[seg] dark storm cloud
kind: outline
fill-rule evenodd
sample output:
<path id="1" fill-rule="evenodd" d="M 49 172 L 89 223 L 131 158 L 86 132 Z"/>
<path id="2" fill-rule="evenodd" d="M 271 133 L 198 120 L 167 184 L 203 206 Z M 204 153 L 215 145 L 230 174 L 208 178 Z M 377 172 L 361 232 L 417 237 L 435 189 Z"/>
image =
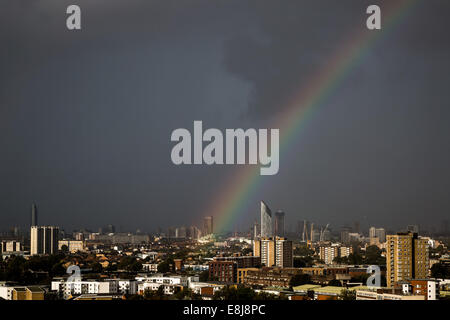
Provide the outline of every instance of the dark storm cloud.
<path id="1" fill-rule="evenodd" d="M 65 27 L 65 9 L 73 1 L 3 1 L 0 15 L 0 146 L 2 153 L 0 172 L 0 225 L 27 225 L 30 202 L 38 202 L 43 223 L 58 224 L 67 227 L 96 227 L 111 223 L 131 229 L 153 230 L 158 226 L 188 224 L 198 221 L 211 199 L 216 197 L 234 167 L 176 167 L 170 163 L 170 134 L 174 128 L 192 126 L 192 120 L 203 120 L 207 127 L 229 128 L 258 126 L 272 121 L 284 108 L 290 96 L 305 86 L 321 67 L 352 35 L 365 26 L 365 9 L 371 1 L 210 1 L 78 0 L 83 16 L 82 32 L 68 32 Z M 446 193 L 450 186 L 449 155 L 449 44 L 446 40 L 448 1 L 420 1 L 419 6 L 372 50 L 362 64 L 355 68 L 309 122 L 285 155 L 281 155 L 280 174 L 262 179 L 265 183 L 241 214 L 239 224 L 246 227 L 257 215 L 259 198 L 263 198 L 274 208 L 285 209 L 289 221 L 306 218 L 321 223 L 333 222 L 334 227 L 352 220 L 381 225 L 390 224 L 424 223 L 446 217 L 450 208 Z M 388 1 L 379 1 L 382 8 Z"/>

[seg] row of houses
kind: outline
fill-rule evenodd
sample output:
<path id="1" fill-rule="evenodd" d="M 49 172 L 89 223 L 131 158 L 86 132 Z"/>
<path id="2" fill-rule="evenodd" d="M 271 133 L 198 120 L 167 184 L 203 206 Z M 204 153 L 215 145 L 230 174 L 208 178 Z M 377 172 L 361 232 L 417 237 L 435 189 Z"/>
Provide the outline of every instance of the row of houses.
<path id="1" fill-rule="evenodd" d="M 194 293 L 212 297 L 215 292 L 223 288 L 223 284 L 200 282 L 198 276 L 192 276 L 170 275 L 166 276 L 161 274 L 153 275 L 139 275 L 133 279 L 115 279 L 93 280 L 79 280 L 68 281 L 64 278 L 54 279 L 51 284 L 51 290 L 56 293 L 61 297 L 65 299 L 82 296 L 87 299 L 95 295 L 114 295 L 121 296 L 129 294 L 144 294 L 147 290 L 156 291 L 162 287 L 163 293 L 167 295 L 171 295 L 185 288 L 191 289 Z"/>

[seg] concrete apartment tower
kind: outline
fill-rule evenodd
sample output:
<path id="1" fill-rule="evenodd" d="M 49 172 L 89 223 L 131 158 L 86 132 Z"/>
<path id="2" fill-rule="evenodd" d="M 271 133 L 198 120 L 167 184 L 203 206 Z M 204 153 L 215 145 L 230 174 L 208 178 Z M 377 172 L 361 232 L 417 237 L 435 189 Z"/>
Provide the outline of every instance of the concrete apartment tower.
<path id="1" fill-rule="evenodd" d="M 429 253 L 428 240 L 418 237 L 417 233 L 409 232 L 404 233 L 399 233 L 396 235 L 387 235 L 387 256 L 387 269 L 386 273 L 387 285 L 390 288 L 400 281 L 414 279 L 422 279 L 427 278 L 429 266 Z"/>
<path id="2" fill-rule="evenodd" d="M 31 255 L 46 254 L 56 254 L 58 251 L 59 229 L 58 227 L 50 226 L 31 226 L 31 243 L 30 245 L 31 249 L 30 251 Z"/>

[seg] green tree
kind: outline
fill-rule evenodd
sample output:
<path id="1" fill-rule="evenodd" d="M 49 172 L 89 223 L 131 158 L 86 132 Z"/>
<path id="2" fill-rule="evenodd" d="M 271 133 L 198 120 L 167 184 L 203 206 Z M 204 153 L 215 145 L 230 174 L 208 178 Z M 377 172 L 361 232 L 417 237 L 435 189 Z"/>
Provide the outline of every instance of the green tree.
<path id="1" fill-rule="evenodd" d="M 363 257 L 357 252 L 353 252 L 355 253 L 350 253 L 348 257 L 348 263 L 354 265 L 358 265 L 363 264 Z"/>
<path id="2" fill-rule="evenodd" d="M 301 256 L 312 256 L 314 255 L 314 251 L 309 248 L 305 245 L 303 245 L 296 247 L 294 250 L 294 255 Z"/>
<path id="3" fill-rule="evenodd" d="M 170 272 L 171 268 L 170 265 L 168 261 L 164 261 L 159 264 L 158 263 L 157 270 L 157 271 L 161 273 L 165 273 Z"/>
<path id="4" fill-rule="evenodd" d="M 66 270 L 63 266 L 61 262 L 57 262 L 59 263 L 54 264 L 51 269 L 50 276 L 52 277 L 57 276 L 61 276 L 65 274 L 66 274 Z"/>
<path id="5" fill-rule="evenodd" d="M 431 275 L 433 278 L 446 279 L 450 278 L 450 267 L 445 265 L 441 263 L 435 263 L 431 268 Z"/>
<path id="6" fill-rule="evenodd" d="M 353 290 L 351 290 L 343 289 L 340 294 L 339 297 L 340 300 L 356 300 L 356 292 Z"/>
<path id="7" fill-rule="evenodd" d="M 191 289 L 187 288 L 183 288 L 183 289 L 178 291 L 178 292 L 174 294 L 174 297 L 178 300 L 182 300 L 191 297 L 193 293 Z"/>
<path id="8" fill-rule="evenodd" d="M 162 285 L 160 285 L 157 290 L 150 290 L 148 287 L 144 292 L 144 299 L 147 300 L 163 300 L 164 298 L 164 286 Z"/>
<path id="9" fill-rule="evenodd" d="M 370 246 L 369 245 L 366 249 L 364 261 L 365 264 L 374 265 L 385 265 L 386 263 L 386 259 L 381 255 L 382 251 L 381 249 L 374 245 Z"/>
<path id="10" fill-rule="evenodd" d="M 126 256 L 121 259 L 117 266 L 118 269 L 124 269 L 124 270 L 136 272 L 141 270 L 142 268 L 142 263 L 138 261 L 137 261 L 136 257 L 130 256 Z"/>
<path id="11" fill-rule="evenodd" d="M 215 293 L 213 297 L 214 300 L 252 300 L 254 299 L 256 295 L 253 289 L 246 287 L 242 287 L 234 288 L 236 287 L 225 286 L 220 290 Z"/>
<path id="12" fill-rule="evenodd" d="M 302 257 L 294 257 L 293 266 L 296 268 L 309 267 L 313 265 L 314 261 L 312 257 L 310 256 L 304 256 Z"/>

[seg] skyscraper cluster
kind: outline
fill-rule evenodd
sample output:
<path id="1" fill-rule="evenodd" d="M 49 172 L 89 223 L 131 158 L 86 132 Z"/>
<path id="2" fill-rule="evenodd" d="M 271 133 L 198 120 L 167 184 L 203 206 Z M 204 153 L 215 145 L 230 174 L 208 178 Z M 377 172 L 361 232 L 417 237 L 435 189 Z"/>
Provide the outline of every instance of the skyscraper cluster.
<path id="1" fill-rule="evenodd" d="M 274 218 L 270 209 L 267 204 L 262 200 L 260 204 L 261 209 L 260 211 L 261 223 L 260 228 L 261 226 L 261 231 L 259 235 L 262 238 L 277 236 L 281 237 L 285 235 L 285 213 L 282 211 L 277 211 Z M 256 233 L 255 236 L 256 238 Z"/>
<path id="2" fill-rule="evenodd" d="M 262 200 L 260 206 L 261 210 L 260 212 L 261 222 L 261 231 L 259 235 L 256 234 L 256 223 L 254 232 L 253 251 L 254 256 L 261 257 L 261 264 L 268 267 L 274 266 L 283 267 L 293 267 L 293 249 L 292 242 L 283 237 L 285 232 L 284 219 L 285 221 L 285 214 L 282 210 L 275 213 L 275 220 L 273 221 L 272 213 L 267 204 Z"/>

